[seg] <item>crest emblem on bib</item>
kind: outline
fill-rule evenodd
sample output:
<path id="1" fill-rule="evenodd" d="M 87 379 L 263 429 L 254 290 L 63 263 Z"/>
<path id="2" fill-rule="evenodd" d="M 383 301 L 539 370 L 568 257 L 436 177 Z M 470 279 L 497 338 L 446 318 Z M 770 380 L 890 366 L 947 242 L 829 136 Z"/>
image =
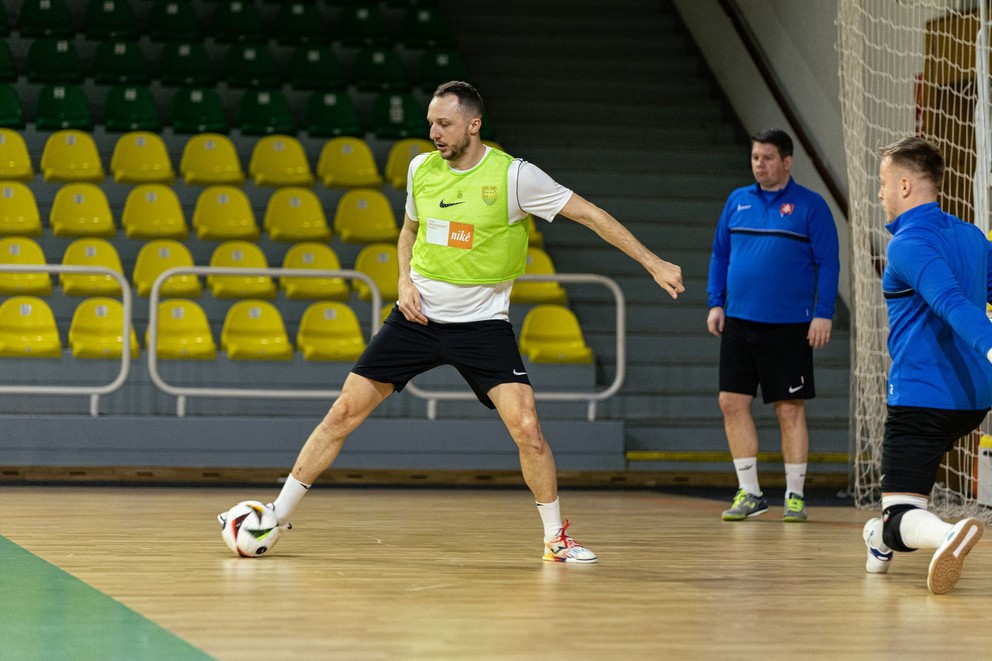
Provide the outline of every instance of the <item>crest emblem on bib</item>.
<path id="1" fill-rule="evenodd" d="M 490 206 L 496 202 L 497 196 L 497 186 L 483 186 L 481 190 L 482 199 L 484 203 Z"/>

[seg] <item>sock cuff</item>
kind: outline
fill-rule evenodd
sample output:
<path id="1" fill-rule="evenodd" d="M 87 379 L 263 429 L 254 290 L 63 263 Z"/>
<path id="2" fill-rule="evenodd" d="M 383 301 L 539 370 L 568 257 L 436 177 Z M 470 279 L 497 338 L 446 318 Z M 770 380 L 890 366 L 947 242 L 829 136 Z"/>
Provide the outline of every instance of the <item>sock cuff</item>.
<path id="1" fill-rule="evenodd" d="M 559 503 L 559 499 L 557 496 L 556 499 L 553 501 L 549 503 L 542 503 L 538 501 L 535 500 L 536 505 L 539 507 L 548 507 L 556 505 Z"/>

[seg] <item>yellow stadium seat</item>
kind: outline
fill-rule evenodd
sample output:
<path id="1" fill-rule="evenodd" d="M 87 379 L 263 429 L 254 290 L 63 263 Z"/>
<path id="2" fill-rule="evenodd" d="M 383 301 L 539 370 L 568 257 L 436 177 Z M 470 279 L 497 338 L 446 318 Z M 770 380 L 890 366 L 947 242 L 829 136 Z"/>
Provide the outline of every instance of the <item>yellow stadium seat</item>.
<path id="1" fill-rule="evenodd" d="M 50 274 L 45 272 L 23 272 L 19 273 L 7 272 L 0 270 L 0 293 L 5 295 L 20 294 L 42 296 L 46 296 L 51 293 L 52 285 Z M 25 237 L 8 237 L 0 240 L 0 264 L 23 265 L 42 265 L 47 262 L 42 249 L 33 239 Z"/>
<path id="2" fill-rule="evenodd" d="M 110 168 L 115 181 L 125 183 L 171 183 L 175 177 L 175 172 L 164 142 L 160 135 L 145 131 L 132 131 L 124 134 L 117 139 L 111 159 Z"/>
<path id="3" fill-rule="evenodd" d="M 312 186 L 314 182 L 313 174 L 303 146 L 296 138 L 286 135 L 269 135 L 259 139 L 252 151 L 249 164 L 249 173 L 256 185 L 263 186 Z"/>
<path id="4" fill-rule="evenodd" d="M 271 276 L 207 275 L 207 284 L 215 298 L 273 298 L 276 294 L 276 288 Z M 231 240 L 220 244 L 211 255 L 210 266 L 230 268 L 269 268 L 265 255 L 257 245 L 246 241 Z"/>
<path id="5" fill-rule="evenodd" d="M 132 277 L 138 296 L 149 296 L 154 282 L 160 274 L 169 269 L 179 267 L 194 266 L 194 260 L 186 245 L 178 241 L 167 239 L 151 240 L 143 246 L 137 256 Z M 198 297 L 201 293 L 201 286 L 199 278 L 193 274 L 182 274 L 169 277 L 160 287 L 160 297 Z"/>
<path id="6" fill-rule="evenodd" d="M 62 346 L 53 313 L 45 300 L 32 296 L 17 296 L 6 299 L 0 306 L 0 357 L 24 357 L 59 358 L 62 354 Z"/>
<path id="7" fill-rule="evenodd" d="M 3 181 L 0 185 L 0 235 L 38 236 L 43 232 L 39 212 L 34 194 L 28 186 L 18 181 Z"/>
<path id="8" fill-rule="evenodd" d="M 280 287 L 289 299 L 321 299 L 346 300 L 349 296 L 349 287 L 343 278 L 332 278 L 280 276 Z M 287 251 L 282 266 L 286 268 L 300 269 L 341 270 L 339 259 L 332 249 L 324 243 L 310 242 L 302 242 L 294 245 Z"/>
<path id="9" fill-rule="evenodd" d="M 391 203 L 382 192 L 369 188 L 357 188 L 348 191 L 337 204 L 334 220 L 334 232 L 343 243 L 370 243 L 396 241 L 399 235 L 399 230 Z"/>
<path id="10" fill-rule="evenodd" d="M 354 270 L 359 271 L 369 276 L 373 280 L 380 291 L 383 301 L 395 300 L 398 295 L 398 282 L 399 272 L 397 256 L 397 248 L 396 244 L 378 243 L 365 246 L 358 254 L 355 261 Z M 371 292 L 367 284 L 363 280 L 355 279 L 352 286 L 362 300 L 371 300 Z"/>
<path id="11" fill-rule="evenodd" d="M 538 282 L 516 281 L 513 286 L 510 299 L 511 303 L 541 304 L 546 303 L 565 304 L 567 300 L 567 294 L 564 288 L 557 282 L 553 281 Z M 544 250 L 536 247 L 528 247 L 525 274 L 542 275 L 552 275 L 556 273 L 552 260 Z"/>
<path id="12" fill-rule="evenodd" d="M 186 239 L 188 235 L 188 227 L 177 195 L 171 186 L 153 183 L 135 186 L 127 196 L 121 218 L 121 224 L 127 237 L 133 239 Z"/>
<path id="13" fill-rule="evenodd" d="M 97 238 L 83 238 L 73 241 L 66 249 L 61 263 L 66 266 L 79 266 L 104 267 L 123 275 L 123 270 L 119 256 L 113 245 L 105 240 Z M 64 295 L 78 296 L 121 295 L 120 282 L 108 275 L 77 273 L 59 273 L 59 279 Z"/>
<path id="14" fill-rule="evenodd" d="M 260 300 L 244 300 L 236 303 L 230 308 L 225 318 L 221 335 L 221 348 L 231 360 L 291 360 L 293 356 L 293 348 L 289 341 L 282 318 L 277 308 L 269 302 Z"/>
<path id="15" fill-rule="evenodd" d="M 528 215 L 527 220 L 529 227 L 529 232 L 528 245 L 532 247 L 543 248 L 544 246 L 543 234 L 539 230 L 532 215 Z"/>
<path id="16" fill-rule="evenodd" d="M 174 299 L 160 302 L 158 307 L 157 332 L 155 347 L 156 357 L 163 359 L 201 360 L 215 360 L 217 348 L 204 310 L 196 302 L 186 299 Z M 146 334 L 146 346 L 150 346 L 150 329 Z"/>
<path id="17" fill-rule="evenodd" d="M 94 139 L 89 133 L 72 129 L 57 131 L 51 134 L 46 141 L 40 161 L 40 167 L 45 181 L 88 182 L 100 182 L 106 177 Z"/>
<path id="18" fill-rule="evenodd" d="M 332 237 L 321 202 L 313 191 L 305 188 L 289 186 L 276 190 L 269 198 L 263 221 L 264 228 L 273 241 L 311 241 L 318 240 L 327 241 Z"/>
<path id="19" fill-rule="evenodd" d="M 352 361 L 358 358 L 366 346 L 358 320 L 353 310 L 342 302 L 319 302 L 311 305 L 304 312 L 297 334 L 297 345 L 306 361 Z"/>
<path id="20" fill-rule="evenodd" d="M 419 138 L 404 138 L 396 141 L 390 149 L 385 168 L 385 177 L 387 182 L 396 189 L 405 190 L 406 188 L 409 165 L 412 159 L 421 153 L 433 151 L 435 147 L 431 141 Z"/>
<path id="21" fill-rule="evenodd" d="M 326 187 L 340 187 L 344 188 L 361 187 L 380 187 L 383 182 L 371 149 L 366 141 L 356 137 L 341 136 L 328 140 L 322 148 L 318 160 L 317 173 L 318 177 Z"/>
<path id="22" fill-rule="evenodd" d="M 75 358 L 120 359 L 123 347 L 123 305 L 118 299 L 104 297 L 94 297 L 85 300 L 76 307 L 68 333 L 68 344 Z M 130 355 L 133 360 L 139 357 L 139 348 L 137 336 L 132 325 L 130 332 Z"/>
<path id="23" fill-rule="evenodd" d="M 50 214 L 50 222 L 54 236 L 83 237 L 112 237 L 116 231 L 111 211 L 105 192 L 98 186 L 91 183 L 70 183 L 62 186 L 55 195 Z"/>
<path id="24" fill-rule="evenodd" d="M 25 142 L 20 133 L 15 130 L 7 128 L 0 128 L 0 179 L 7 181 L 20 181 L 27 182 L 34 178 L 33 168 Z"/>
<path id="25" fill-rule="evenodd" d="M 497 150 L 505 152 L 507 151 L 497 142 L 492 140 L 482 140 L 483 144 Z"/>
<path id="26" fill-rule="evenodd" d="M 214 133 L 203 133 L 191 136 L 184 147 L 180 163 L 180 172 L 186 183 L 207 185 L 224 184 L 239 185 L 244 182 L 244 174 L 233 142 L 226 135 Z"/>
<path id="27" fill-rule="evenodd" d="M 206 240 L 256 240 L 259 236 L 259 231 L 249 199 L 242 189 L 230 185 L 216 185 L 205 188 L 198 197 L 193 213 L 192 224 L 198 238 Z"/>
<path id="28" fill-rule="evenodd" d="M 593 359 L 592 351 L 586 344 L 578 321 L 573 312 L 564 306 L 552 304 L 543 304 L 536 306 L 529 311 L 524 320 L 520 336 L 519 346 L 521 353 L 534 363 L 591 363 Z"/>

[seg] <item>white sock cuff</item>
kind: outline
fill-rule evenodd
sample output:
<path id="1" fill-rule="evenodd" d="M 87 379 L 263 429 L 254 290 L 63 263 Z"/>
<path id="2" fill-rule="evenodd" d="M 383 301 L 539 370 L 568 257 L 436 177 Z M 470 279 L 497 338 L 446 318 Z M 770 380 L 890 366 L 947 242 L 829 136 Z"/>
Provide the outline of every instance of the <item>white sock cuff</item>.
<path id="1" fill-rule="evenodd" d="M 307 490 L 313 485 L 304 483 L 300 481 L 291 474 L 286 477 L 286 484 L 294 484 L 306 490 Z"/>
<path id="2" fill-rule="evenodd" d="M 909 494 L 899 494 L 895 495 L 882 495 L 882 506 L 883 510 L 892 506 L 902 504 L 909 505 L 921 509 L 926 510 L 928 506 L 928 498 L 921 496 L 917 496 Z"/>

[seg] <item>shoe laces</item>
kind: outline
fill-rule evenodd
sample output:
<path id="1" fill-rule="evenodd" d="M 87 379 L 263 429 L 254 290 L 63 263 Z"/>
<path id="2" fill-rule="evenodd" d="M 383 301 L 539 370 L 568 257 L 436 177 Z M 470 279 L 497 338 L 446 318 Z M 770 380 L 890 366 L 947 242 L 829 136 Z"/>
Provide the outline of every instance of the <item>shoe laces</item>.
<path id="1" fill-rule="evenodd" d="M 567 535 L 566 531 L 570 524 L 568 520 L 564 520 L 562 526 L 562 527 L 557 537 L 556 537 L 549 542 L 550 544 L 563 546 L 565 548 L 572 548 L 580 545 L 573 539 Z"/>
<path id="2" fill-rule="evenodd" d="M 792 494 L 786 499 L 786 505 L 789 511 L 801 511 L 804 507 L 804 500 L 802 497 Z"/>
<path id="3" fill-rule="evenodd" d="M 748 492 L 743 489 L 739 489 L 733 500 L 733 506 L 735 507 L 739 506 L 751 496 Z"/>

